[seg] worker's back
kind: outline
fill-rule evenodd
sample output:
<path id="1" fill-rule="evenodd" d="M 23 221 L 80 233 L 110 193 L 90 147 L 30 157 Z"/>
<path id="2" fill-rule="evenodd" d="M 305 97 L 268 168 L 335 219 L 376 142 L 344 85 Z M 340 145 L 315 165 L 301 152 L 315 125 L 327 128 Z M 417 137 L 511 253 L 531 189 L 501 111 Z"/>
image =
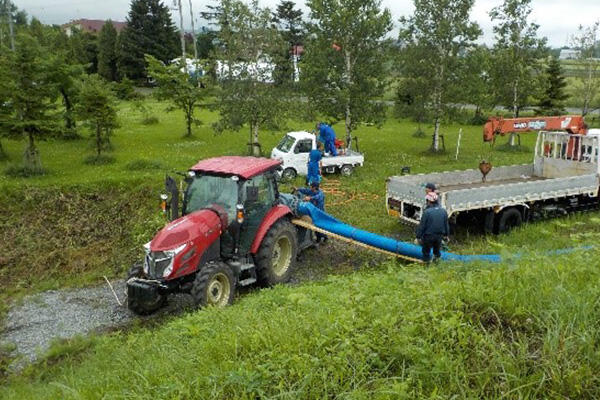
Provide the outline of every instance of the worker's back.
<path id="1" fill-rule="evenodd" d="M 447 236 L 449 235 L 448 216 L 445 209 L 438 205 L 434 205 L 427 208 L 423 213 L 420 224 L 418 228 L 417 236 L 420 238 L 427 235 L 436 235 Z"/>

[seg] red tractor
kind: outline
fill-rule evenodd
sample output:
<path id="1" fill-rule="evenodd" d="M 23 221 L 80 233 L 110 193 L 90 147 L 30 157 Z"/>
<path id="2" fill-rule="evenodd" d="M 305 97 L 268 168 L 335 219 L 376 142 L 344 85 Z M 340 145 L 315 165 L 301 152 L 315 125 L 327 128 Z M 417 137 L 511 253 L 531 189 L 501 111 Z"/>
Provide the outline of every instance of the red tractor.
<path id="1" fill-rule="evenodd" d="M 294 269 L 298 253 L 315 243 L 312 232 L 291 223 L 292 211 L 287 206 L 280 204 L 276 175 L 281 161 L 262 158 L 229 156 L 202 160 L 192 167 L 186 180 L 187 186 L 183 196 L 182 216 L 178 218 L 179 210 L 178 201 L 179 195 L 175 181 L 167 176 L 167 189 L 171 195 L 169 210 L 172 219 L 145 247 L 145 260 L 130 269 L 127 283 L 128 307 L 137 314 L 148 314 L 161 307 L 170 293 L 181 292 L 190 293 L 198 306 L 214 305 L 225 306 L 232 303 L 237 286 L 248 286 L 256 282 L 266 285 L 272 285 L 288 281 Z"/>

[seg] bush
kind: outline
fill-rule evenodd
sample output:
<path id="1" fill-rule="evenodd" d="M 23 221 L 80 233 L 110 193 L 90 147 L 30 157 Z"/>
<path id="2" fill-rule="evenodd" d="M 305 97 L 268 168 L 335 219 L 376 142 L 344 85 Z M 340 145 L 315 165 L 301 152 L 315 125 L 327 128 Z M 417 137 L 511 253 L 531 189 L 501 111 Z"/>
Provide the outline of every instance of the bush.
<path id="1" fill-rule="evenodd" d="M 85 164 L 90 165 L 104 165 L 111 164 L 115 162 L 115 158 L 111 156 L 100 154 L 102 155 L 96 155 L 88 156 L 84 161 Z"/>
<path id="2" fill-rule="evenodd" d="M 24 178 L 43 175 L 47 172 L 43 168 L 39 167 L 32 168 L 24 165 L 18 164 L 13 164 L 8 167 L 4 171 L 7 176 L 15 178 Z"/>
<path id="3" fill-rule="evenodd" d="M 117 97 L 122 100 L 132 100 L 137 99 L 141 97 L 135 90 L 134 86 L 134 82 L 126 77 L 125 77 L 119 82 L 114 84 L 114 90 Z"/>
<path id="4" fill-rule="evenodd" d="M 162 164 L 159 161 L 155 160 L 142 159 L 138 159 L 130 162 L 126 164 L 125 169 L 133 171 L 148 170 L 154 169 L 158 169 L 162 168 Z"/>
<path id="5" fill-rule="evenodd" d="M 159 123 L 160 121 L 158 117 L 154 116 L 149 116 L 144 118 L 143 118 L 141 122 L 144 125 L 154 125 Z"/>

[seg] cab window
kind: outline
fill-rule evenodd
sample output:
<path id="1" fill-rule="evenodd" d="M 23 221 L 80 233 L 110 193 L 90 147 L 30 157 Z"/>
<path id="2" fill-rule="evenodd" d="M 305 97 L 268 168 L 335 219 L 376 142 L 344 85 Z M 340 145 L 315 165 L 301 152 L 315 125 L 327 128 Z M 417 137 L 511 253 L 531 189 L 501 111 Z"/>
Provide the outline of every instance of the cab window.
<path id="1" fill-rule="evenodd" d="M 296 153 L 309 153 L 312 149 L 312 140 L 308 139 L 304 139 L 306 140 L 299 140 L 294 151 Z"/>
<path id="2" fill-rule="evenodd" d="M 242 200 L 245 205 L 260 206 L 271 206 L 275 200 L 275 192 L 270 179 L 264 175 L 259 175 L 245 182 L 242 192 Z"/>

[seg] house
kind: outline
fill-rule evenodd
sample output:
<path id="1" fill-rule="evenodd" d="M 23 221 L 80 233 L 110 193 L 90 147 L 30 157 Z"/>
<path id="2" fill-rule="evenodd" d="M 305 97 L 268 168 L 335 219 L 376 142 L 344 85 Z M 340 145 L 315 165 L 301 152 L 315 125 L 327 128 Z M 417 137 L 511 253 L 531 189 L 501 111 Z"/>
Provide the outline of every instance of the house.
<path id="1" fill-rule="evenodd" d="M 80 19 L 76 20 L 73 20 L 68 23 L 63 25 L 62 27 L 65 32 L 68 36 L 71 36 L 74 29 L 78 30 L 82 32 L 90 33 L 95 34 L 99 33 L 106 21 L 104 20 Z M 111 21 L 113 25 L 119 34 L 126 26 L 128 24 L 125 22 Z"/>
<path id="2" fill-rule="evenodd" d="M 571 49 L 561 49 L 559 56 L 560 61 L 561 60 L 569 60 L 578 59 L 580 55 L 580 51 L 579 50 Z"/>

